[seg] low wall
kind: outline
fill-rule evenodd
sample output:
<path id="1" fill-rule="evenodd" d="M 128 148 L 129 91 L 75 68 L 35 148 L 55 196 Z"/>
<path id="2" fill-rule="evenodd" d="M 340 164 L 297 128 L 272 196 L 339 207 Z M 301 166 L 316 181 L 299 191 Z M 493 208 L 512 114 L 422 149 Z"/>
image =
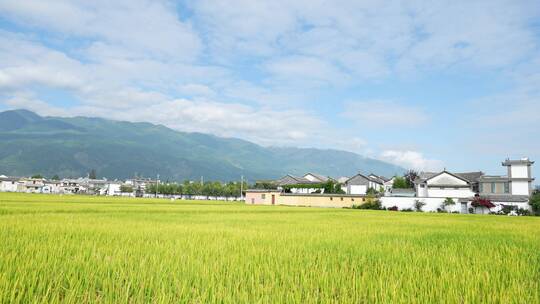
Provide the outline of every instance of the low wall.
<path id="1" fill-rule="evenodd" d="M 281 194 L 278 201 L 280 205 L 299 206 L 319 207 L 334 208 L 349 208 L 355 205 L 359 205 L 364 203 L 364 196 L 344 195 L 316 194 L 305 195 L 291 194 Z"/>
<path id="2" fill-rule="evenodd" d="M 445 198 L 410 197 L 394 197 L 386 196 L 380 198 L 383 207 L 388 208 L 395 206 L 397 206 L 399 210 L 407 209 L 409 208 L 414 210 L 414 205 L 417 200 L 426 204 L 422 207 L 422 211 L 429 212 L 436 212 L 439 207 L 440 209 Z M 488 210 L 487 208 L 475 208 L 475 213 L 482 213 L 497 212 L 502 209 L 502 204 L 516 206 L 517 208 L 530 210 L 530 205 L 525 202 L 516 203 L 508 202 L 503 203 L 499 202 L 493 202 L 495 207 Z M 448 212 L 468 213 L 468 209 L 472 207 L 470 203 L 467 203 L 466 212 L 463 212 L 461 203 L 459 202 L 457 198 L 453 198 L 456 204 L 445 207 Z"/>
<path id="3" fill-rule="evenodd" d="M 271 205 L 278 205 L 299 206 L 314 207 L 337 208 L 351 207 L 354 205 L 359 205 L 364 203 L 364 196 L 356 195 L 322 194 L 296 194 L 267 191 L 248 191 L 246 194 L 246 204 Z"/>
<path id="4" fill-rule="evenodd" d="M 395 206 L 397 206 L 399 210 L 408 209 L 414 209 L 415 203 L 417 200 L 426 204 L 422 208 L 422 210 L 428 212 L 433 211 L 437 211 L 437 208 L 441 208 L 442 203 L 447 198 L 437 198 L 415 197 L 397 197 L 385 196 L 380 198 L 383 207 L 388 208 Z M 455 199 L 453 200 L 457 203 L 455 205 L 447 206 L 446 210 L 450 212 L 456 211 L 461 212 L 461 204 Z"/>

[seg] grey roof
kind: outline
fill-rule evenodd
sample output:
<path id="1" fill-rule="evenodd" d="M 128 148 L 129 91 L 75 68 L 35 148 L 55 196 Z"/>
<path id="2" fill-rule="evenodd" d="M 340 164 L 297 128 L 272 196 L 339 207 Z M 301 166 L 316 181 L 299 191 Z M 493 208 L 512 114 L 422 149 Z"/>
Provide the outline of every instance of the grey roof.
<path id="1" fill-rule="evenodd" d="M 529 165 L 534 164 L 534 161 L 531 161 L 527 158 L 523 158 L 519 160 L 513 160 L 507 159 L 503 162 L 502 163 L 503 166 L 507 166 L 515 164 L 522 164 Z"/>
<path id="2" fill-rule="evenodd" d="M 446 172 L 447 173 L 469 182 L 469 183 L 473 183 L 477 181 L 480 177 L 484 175 L 484 173 L 480 171 L 476 172 L 470 172 L 454 173 L 443 170 L 445 171 L 437 172 L 420 172 L 418 177 L 415 179 L 414 183 L 421 183 L 438 175 Z"/>
<path id="3" fill-rule="evenodd" d="M 409 189 L 395 188 L 397 189 L 392 189 L 390 193 L 390 196 L 400 197 L 412 197 L 416 196 L 416 191 L 413 189 Z"/>
<path id="4" fill-rule="evenodd" d="M 307 179 L 303 177 L 298 177 L 290 175 L 287 175 L 277 180 L 276 183 L 280 186 L 290 185 L 301 184 L 316 184 L 320 182 L 314 182 Z"/>
<path id="5" fill-rule="evenodd" d="M 491 194 L 483 195 L 483 194 L 479 197 L 485 198 L 491 201 L 496 203 L 503 202 L 512 202 L 521 203 L 528 202 L 529 198 L 528 196 L 524 195 L 499 194 Z M 470 197 L 468 198 L 461 198 L 460 197 L 459 202 L 467 202 L 471 201 L 475 199 L 474 197 Z"/>
<path id="6" fill-rule="evenodd" d="M 322 175 L 308 172 L 308 173 L 303 176 L 305 177 L 307 175 L 311 175 L 317 178 L 319 181 L 324 182 L 328 181 L 331 178 Z"/>
<path id="7" fill-rule="evenodd" d="M 273 189 L 249 189 L 245 191 L 247 192 L 258 193 L 270 193 L 281 192 L 281 190 Z"/>
<path id="8" fill-rule="evenodd" d="M 527 202 L 529 199 L 529 197 L 525 195 L 520 195 L 500 194 L 491 194 L 487 195 L 482 196 L 492 201 L 499 202 Z"/>
<path id="9" fill-rule="evenodd" d="M 347 185 L 367 185 L 370 180 L 371 182 L 371 178 L 367 177 L 360 173 L 357 173 L 357 174 L 348 179 L 345 183 Z"/>
<path id="10" fill-rule="evenodd" d="M 506 176 L 492 176 L 484 175 L 479 178 L 478 181 L 507 181 L 510 179 Z"/>
<path id="11" fill-rule="evenodd" d="M 484 173 L 480 171 L 476 172 L 472 172 L 454 173 L 454 174 L 470 182 L 475 182 L 481 177 L 485 174 Z"/>
<path id="12" fill-rule="evenodd" d="M 440 173 L 441 172 L 421 172 L 417 175 L 419 176 L 414 180 L 414 183 L 421 183 L 427 180 Z"/>
<path id="13" fill-rule="evenodd" d="M 382 183 L 384 183 L 390 180 L 390 179 L 387 178 L 383 176 L 380 176 L 372 173 L 367 176 L 377 182 Z"/>
<path id="14" fill-rule="evenodd" d="M 8 182 L 18 181 L 21 179 L 17 177 L 2 177 L 1 179 L 0 177 L 0 181 L 10 181 Z"/>

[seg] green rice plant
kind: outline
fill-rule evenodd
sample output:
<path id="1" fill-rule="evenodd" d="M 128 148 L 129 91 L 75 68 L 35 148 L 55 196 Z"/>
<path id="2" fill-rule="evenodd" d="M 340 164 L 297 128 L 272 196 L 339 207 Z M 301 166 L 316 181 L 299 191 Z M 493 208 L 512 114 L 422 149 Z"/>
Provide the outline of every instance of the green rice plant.
<path id="1" fill-rule="evenodd" d="M 363 210 L 244 205 L 243 203 L 78 196 L 11 194 L 0 193 L 0 303 L 240 303 L 540 303 L 540 217 L 502 217 L 437 213 L 409 213 Z"/>

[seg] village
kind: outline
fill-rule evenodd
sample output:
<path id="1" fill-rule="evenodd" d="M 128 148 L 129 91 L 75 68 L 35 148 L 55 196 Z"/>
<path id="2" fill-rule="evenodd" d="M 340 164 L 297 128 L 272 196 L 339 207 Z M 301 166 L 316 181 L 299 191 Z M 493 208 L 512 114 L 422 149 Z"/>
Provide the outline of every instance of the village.
<path id="1" fill-rule="evenodd" d="M 413 177 L 409 186 L 402 187 L 396 185 L 404 182 L 402 177 L 394 177 L 388 178 L 374 174 L 358 174 L 349 178 L 343 177 L 335 179 L 312 173 L 308 173 L 301 177 L 288 175 L 272 183 L 276 187 L 265 187 L 268 189 L 251 189 L 246 192 L 246 204 L 283 205 L 317 207 L 352 208 L 366 206 L 373 207 L 365 209 L 383 209 L 390 210 L 463 213 L 497 213 L 502 212 L 514 214 L 528 213 L 531 209 L 529 201 L 533 193 L 532 161 L 526 158 L 515 160 L 507 159 L 500 164 L 507 169 L 507 175 L 487 175 L 483 172 L 468 172 L 458 173 L 445 170 L 438 172 L 420 172 Z M 341 188 L 336 191 L 329 191 L 325 185 L 334 182 Z"/>
<path id="2" fill-rule="evenodd" d="M 0 192 L 40 193 L 44 194 L 87 195 L 137 197 L 152 197 L 174 199 L 241 201 L 253 205 L 282 205 L 311 207 L 377 209 L 408 211 L 467 213 L 506 213 L 519 214 L 531 211 L 529 202 L 534 190 L 531 166 L 535 163 L 527 158 L 515 160 L 507 159 L 500 164 L 507 169 L 507 175 L 488 175 L 483 172 L 452 172 L 445 170 L 438 172 L 414 172 L 408 177 L 394 176 L 389 178 L 372 173 L 366 174 L 359 173 L 351 177 L 333 178 L 314 173 L 307 173 L 301 177 L 288 175 L 276 180 L 257 181 L 251 186 L 246 181 L 223 183 L 219 182 L 187 181 L 180 183 L 159 180 L 159 175 L 156 179 L 137 177 L 124 180 L 116 180 L 98 179 L 93 176 L 58 179 L 46 179 L 41 176 L 25 177 L 11 177 L 0 174 Z"/>

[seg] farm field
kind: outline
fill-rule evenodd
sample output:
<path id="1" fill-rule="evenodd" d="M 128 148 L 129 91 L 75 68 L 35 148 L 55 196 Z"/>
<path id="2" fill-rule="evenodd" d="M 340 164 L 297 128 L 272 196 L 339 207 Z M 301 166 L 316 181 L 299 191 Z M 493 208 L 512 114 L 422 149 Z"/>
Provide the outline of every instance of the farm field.
<path id="1" fill-rule="evenodd" d="M 17 194 L 0 193 L 0 303 L 47 302 L 87 303 L 104 302 L 138 303 L 142 302 L 235 303 L 357 303 L 361 302 L 400 303 L 540 303 L 540 218 L 400 212 L 245 205 L 241 203 L 178 201 L 124 198 Z"/>

